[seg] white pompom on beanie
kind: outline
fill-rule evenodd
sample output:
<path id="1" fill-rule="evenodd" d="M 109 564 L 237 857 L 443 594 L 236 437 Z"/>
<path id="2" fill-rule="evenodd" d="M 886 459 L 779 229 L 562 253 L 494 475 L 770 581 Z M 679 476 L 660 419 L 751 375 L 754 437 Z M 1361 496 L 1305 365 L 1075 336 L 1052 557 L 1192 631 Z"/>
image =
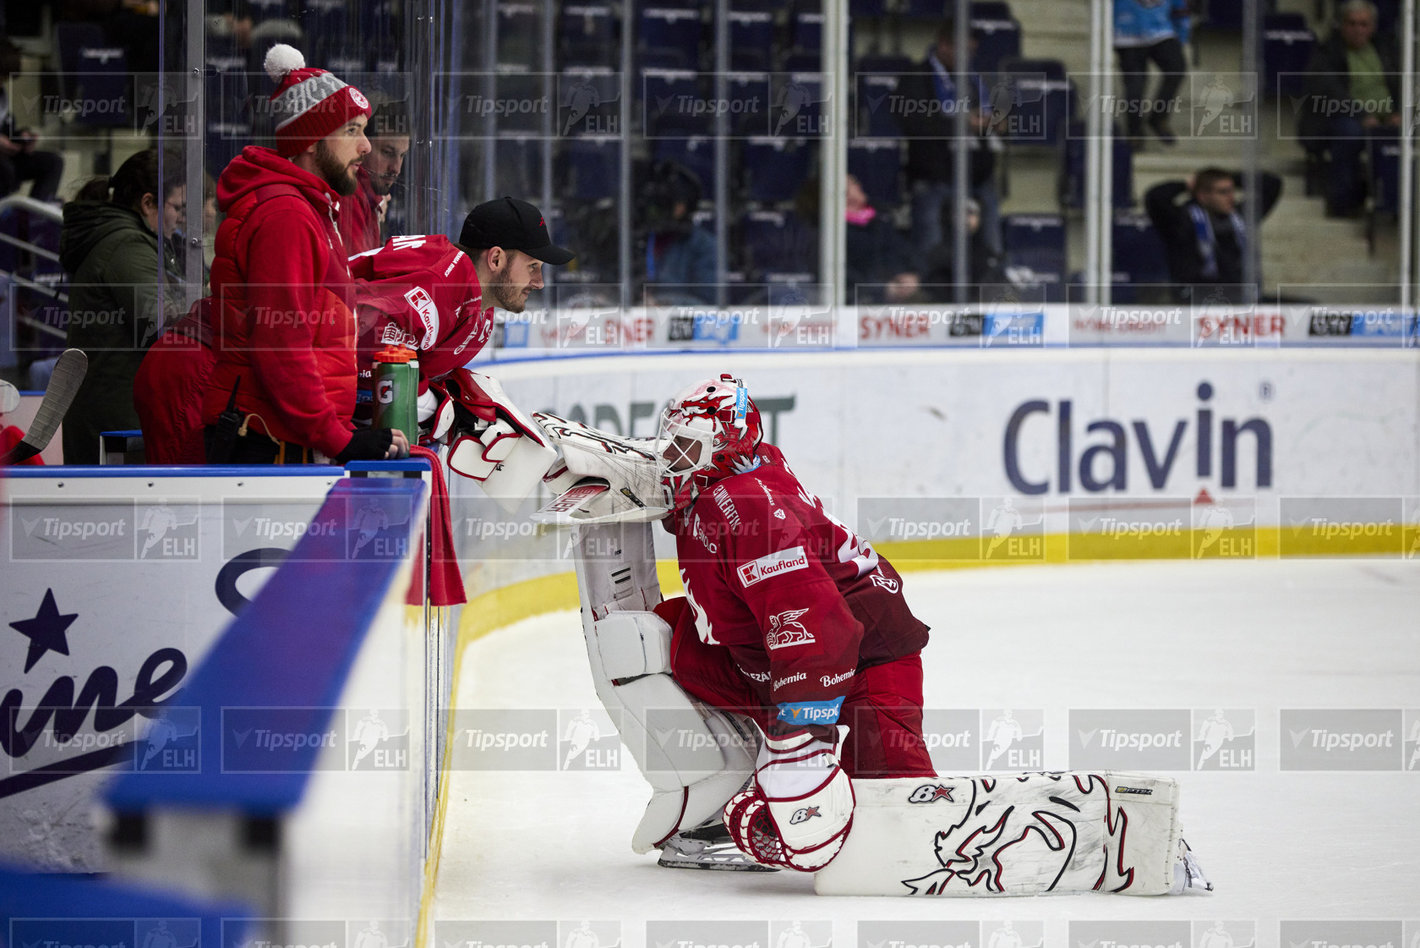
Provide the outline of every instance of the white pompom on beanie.
<path id="1" fill-rule="evenodd" d="M 265 54 L 264 67 L 278 87 L 269 100 L 275 122 L 276 151 L 284 157 L 295 157 L 319 140 L 336 131 L 358 115 L 371 116 L 371 105 L 361 92 L 325 70 L 307 67 L 300 51 L 286 44 L 276 44 Z"/>

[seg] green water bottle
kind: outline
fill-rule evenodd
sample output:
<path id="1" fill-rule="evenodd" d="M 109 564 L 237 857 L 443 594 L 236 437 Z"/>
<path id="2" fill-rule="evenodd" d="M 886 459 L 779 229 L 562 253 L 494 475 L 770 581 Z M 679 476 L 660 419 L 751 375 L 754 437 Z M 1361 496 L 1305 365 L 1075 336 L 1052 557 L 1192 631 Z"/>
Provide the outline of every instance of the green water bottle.
<path id="1" fill-rule="evenodd" d="M 373 369 L 374 399 L 373 428 L 396 428 L 403 431 L 411 446 L 419 441 L 417 407 L 419 368 L 415 350 L 399 345 L 388 345 L 375 353 Z"/>

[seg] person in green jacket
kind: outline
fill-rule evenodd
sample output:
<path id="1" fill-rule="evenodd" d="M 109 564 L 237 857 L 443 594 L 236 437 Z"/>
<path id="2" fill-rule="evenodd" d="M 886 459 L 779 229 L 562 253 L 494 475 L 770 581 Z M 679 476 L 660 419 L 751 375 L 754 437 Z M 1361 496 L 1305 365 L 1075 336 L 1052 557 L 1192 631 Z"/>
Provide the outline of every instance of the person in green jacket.
<path id="1" fill-rule="evenodd" d="M 168 320 L 180 315 L 182 299 L 169 238 L 185 219 L 185 186 L 181 181 L 182 163 L 177 155 L 166 155 L 160 184 L 158 150 L 149 148 L 128 158 L 111 178 L 98 178 L 83 187 L 74 200 L 64 206 L 59 250 L 61 263 L 70 277 L 67 346 L 83 350 L 88 357 L 88 372 L 62 425 L 65 464 L 97 464 L 100 460 L 100 431 L 140 428 L 132 396 L 133 379 L 144 354 Z"/>

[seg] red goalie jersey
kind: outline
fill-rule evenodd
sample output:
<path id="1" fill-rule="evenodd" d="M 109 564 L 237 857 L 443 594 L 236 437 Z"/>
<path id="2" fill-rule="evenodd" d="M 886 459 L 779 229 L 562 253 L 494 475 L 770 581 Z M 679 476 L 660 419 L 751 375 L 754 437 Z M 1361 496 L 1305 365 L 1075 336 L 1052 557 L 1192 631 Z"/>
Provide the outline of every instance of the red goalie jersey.
<path id="1" fill-rule="evenodd" d="M 821 502 L 801 485 L 774 446 L 761 444 L 756 468 L 720 479 L 701 491 L 694 504 L 675 516 L 671 524 L 698 643 L 688 643 L 688 622 L 681 620 L 672 662 L 675 676 L 694 695 L 723 708 L 752 697 L 765 729 L 834 724 L 840 721 L 851 727 L 845 764 L 853 773 L 852 758 L 859 755 L 873 772 L 920 772 L 925 756 L 918 746 L 906 761 L 880 746 L 882 734 L 900 724 L 920 734 L 921 698 L 920 651 L 928 640 L 928 629 L 907 607 L 899 574 L 867 544 L 825 510 Z M 865 753 L 862 740 L 878 746 Z M 721 657 L 727 652 L 734 671 Z"/>

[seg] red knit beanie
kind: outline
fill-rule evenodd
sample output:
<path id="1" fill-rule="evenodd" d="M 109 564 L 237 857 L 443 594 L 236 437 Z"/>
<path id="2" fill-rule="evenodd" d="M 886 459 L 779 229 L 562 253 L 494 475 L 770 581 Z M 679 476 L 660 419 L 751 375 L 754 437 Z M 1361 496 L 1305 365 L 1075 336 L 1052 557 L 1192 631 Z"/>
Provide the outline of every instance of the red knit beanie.
<path id="1" fill-rule="evenodd" d="M 270 101 L 275 123 L 276 151 L 284 157 L 295 157 L 316 142 L 339 129 L 357 115 L 371 116 L 370 104 L 361 92 L 325 70 L 306 67 L 303 54 L 287 44 L 276 44 L 267 52 L 264 62 L 265 69 L 278 86 Z"/>

